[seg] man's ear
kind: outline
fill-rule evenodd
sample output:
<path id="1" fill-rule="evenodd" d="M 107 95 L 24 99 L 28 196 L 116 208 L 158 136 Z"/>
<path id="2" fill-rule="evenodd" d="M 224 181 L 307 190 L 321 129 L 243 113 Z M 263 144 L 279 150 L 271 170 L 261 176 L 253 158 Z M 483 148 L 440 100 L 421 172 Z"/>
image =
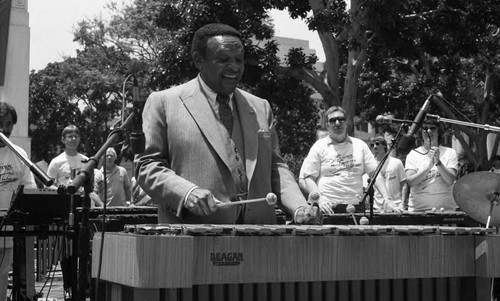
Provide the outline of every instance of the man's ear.
<path id="1" fill-rule="evenodd" d="M 201 70 L 202 58 L 201 54 L 197 51 L 194 51 L 192 55 L 192 59 L 195 65 L 198 70 Z"/>

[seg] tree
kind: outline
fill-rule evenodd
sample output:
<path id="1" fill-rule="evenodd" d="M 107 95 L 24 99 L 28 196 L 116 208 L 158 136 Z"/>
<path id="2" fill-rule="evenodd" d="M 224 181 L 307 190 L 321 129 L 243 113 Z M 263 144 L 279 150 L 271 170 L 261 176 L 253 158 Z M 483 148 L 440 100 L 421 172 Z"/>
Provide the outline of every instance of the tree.
<path id="1" fill-rule="evenodd" d="M 66 58 L 63 62 L 50 64 L 45 68 L 37 72 L 32 72 L 30 76 L 30 114 L 29 118 L 32 141 L 34 151 L 40 156 L 51 146 L 59 143 L 62 129 L 69 124 L 74 124 L 79 127 L 83 134 L 82 144 L 84 153 L 91 155 L 95 153 L 104 142 L 108 133 L 109 122 L 118 115 L 121 107 L 122 92 L 120 90 L 123 74 L 118 64 L 110 58 L 109 53 L 113 53 L 112 49 L 107 49 L 107 53 L 98 48 L 88 48 L 78 52 L 76 58 Z"/>
<path id="2" fill-rule="evenodd" d="M 222 22 L 233 26 L 242 32 L 246 46 L 246 57 L 245 74 L 240 86 L 258 95 L 269 99 L 277 121 L 277 130 L 282 140 L 287 142 L 281 150 L 303 156 L 313 139 L 317 117 L 315 108 L 310 99 L 310 90 L 300 81 L 291 78 L 280 66 L 279 60 L 276 56 L 277 44 L 271 40 L 273 32 L 267 12 L 271 7 L 268 1 L 244 1 L 240 2 L 228 1 L 152 1 L 138 0 L 121 8 L 114 6 L 109 7 L 114 12 L 109 23 L 99 18 L 81 21 L 75 33 L 75 38 L 83 47 L 75 59 L 67 59 L 68 68 L 64 76 L 68 99 L 83 101 L 88 109 L 81 114 L 92 119 L 92 126 L 103 124 L 112 117 L 118 106 L 117 101 L 125 96 L 120 93 L 121 82 L 129 74 L 135 74 L 141 86 L 149 89 L 141 89 L 141 97 L 145 98 L 151 90 L 163 89 L 186 81 L 196 76 L 197 71 L 191 61 L 190 42 L 196 29 L 205 24 L 213 22 Z M 95 149 L 104 138 L 94 139 L 100 135 L 95 135 L 87 147 L 89 152 Z"/>
<path id="3" fill-rule="evenodd" d="M 61 132 L 62 128 L 69 124 L 79 124 L 83 119 L 76 103 L 68 101 L 70 97 L 62 87 L 64 86 L 64 79 L 61 75 L 61 63 L 51 63 L 45 68 L 37 72 L 31 72 L 30 76 L 29 95 L 29 125 L 29 133 L 32 138 L 33 152 L 40 158 L 54 146 L 60 144 Z"/>

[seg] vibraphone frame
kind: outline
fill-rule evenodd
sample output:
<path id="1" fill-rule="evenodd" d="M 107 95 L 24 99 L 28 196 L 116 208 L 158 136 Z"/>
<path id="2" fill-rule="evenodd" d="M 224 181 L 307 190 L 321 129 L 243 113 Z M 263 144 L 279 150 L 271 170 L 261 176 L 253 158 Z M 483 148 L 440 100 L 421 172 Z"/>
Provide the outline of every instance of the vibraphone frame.
<path id="1" fill-rule="evenodd" d="M 263 226 L 153 225 L 151 229 L 158 229 L 157 235 L 144 235 L 132 233 L 106 233 L 103 253 L 99 300 L 274 300 L 426 300 L 489 300 L 490 277 L 500 277 L 500 236 L 491 234 L 491 229 L 475 228 L 395 226 Z M 92 277 L 97 277 L 97 259 L 93 258 Z M 99 234 L 94 239 L 94 249 L 100 245 L 101 238 Z"/>

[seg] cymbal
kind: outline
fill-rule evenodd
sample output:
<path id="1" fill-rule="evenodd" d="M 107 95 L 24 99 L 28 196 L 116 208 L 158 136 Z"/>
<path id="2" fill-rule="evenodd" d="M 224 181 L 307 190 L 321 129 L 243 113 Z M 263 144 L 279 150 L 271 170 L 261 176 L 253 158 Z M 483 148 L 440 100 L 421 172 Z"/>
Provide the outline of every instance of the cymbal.
<path id="1" fill-rule="evenodd" d="M 491 208 L 492 200 L 498 200 L 491 213 L 490 225 L 495 226 L 500 226 L 500 174 L 486 171 L 480 171 L 471 173 L 470 173 L 460 178 L 455 184 L 453 190 L 453 196 L 455 201 L 462 210 L 474 219 L 486 225 Z"/>

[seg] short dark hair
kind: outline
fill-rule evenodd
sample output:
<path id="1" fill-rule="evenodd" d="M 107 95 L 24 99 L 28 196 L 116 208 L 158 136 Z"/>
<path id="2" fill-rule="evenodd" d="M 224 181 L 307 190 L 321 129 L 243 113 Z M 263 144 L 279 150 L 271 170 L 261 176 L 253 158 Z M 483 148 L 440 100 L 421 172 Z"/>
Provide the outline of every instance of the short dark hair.
<path id="1" fill-rule="evenodd" d="M 65 138 L 67 134 L 71 133 L 75 133 L 81 136 L 80 131 L 75 125 L 69 125 L 65 127 L 62 132 L 62 138 Z"/>
<path id="2" fill-rule="evenodd" d="M 191 46 L 191 56 L 194 52 L 198 52 L 204 58 L 206 57 L 207 47 L 207 42 L 209 38 L 216 36 L 226 35 L 233 36 L 239 38 L 242 42 L 242 36 L 240 32 L 234 28 L 228 25 L 220 23 L 212 23 L 203 26 L 196 31 L 193 38 Z"/>
<path id="3" fill-rule="evenodd" d="M 0 102 L 0 116 L 5 116 L 9 114 L 11 114 L 13 122 L 13 124 L 16 124 L 17 122 L 17 115 L 16 111 L 14 107 L 8 103 L 4 102 Z"/>

